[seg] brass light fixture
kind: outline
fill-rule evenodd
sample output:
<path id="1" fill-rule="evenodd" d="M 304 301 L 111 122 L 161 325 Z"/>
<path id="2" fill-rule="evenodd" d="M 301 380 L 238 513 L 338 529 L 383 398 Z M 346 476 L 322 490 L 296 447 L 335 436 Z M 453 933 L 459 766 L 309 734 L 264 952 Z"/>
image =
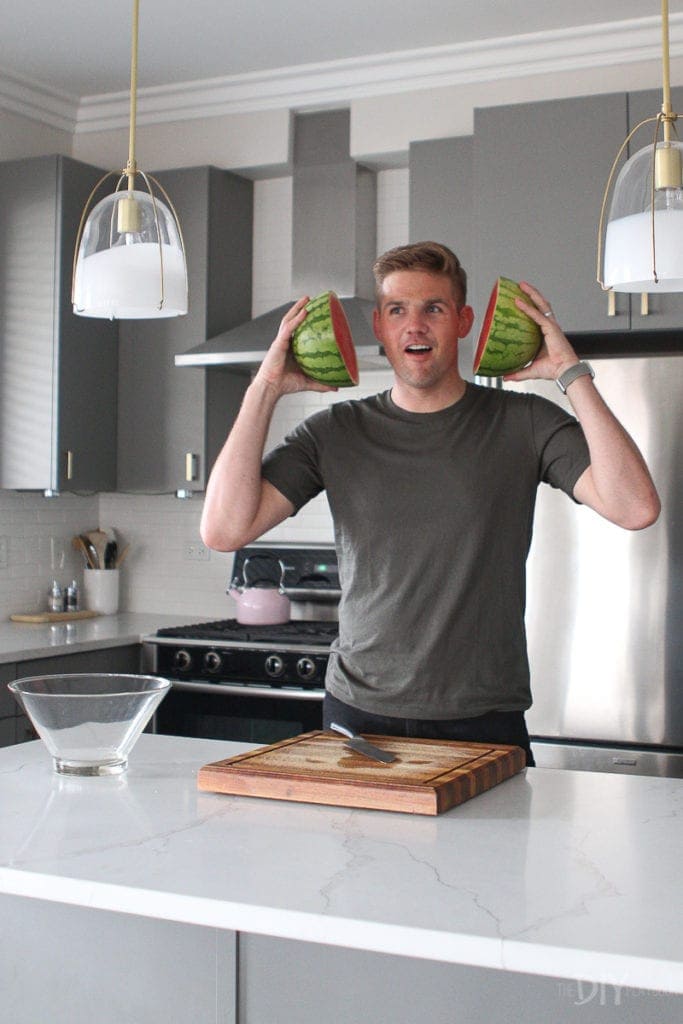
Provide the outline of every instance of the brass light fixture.
<path id="1" fill-rule="evenodd" d="M 110 171 L 101 178 L 91 193 L 82 214 L 75 247 L 72 280 L 72 300 L 74 313 L 84 316 L 115 319 L 141 319 L 182 315 L 187 312 L 188 285 L 185 248 L 178 217 L 166 192 L 157 180 L 136 167 L 135 147 L 139 0 L 133 1 L 130 95 L 129 156 L 124 171 Z M 115 190 L 91 208 L 95 196 L 104 182 L 112 176 L 119 176 Z M 137 177 L 142 179 L 144 190 L 135 188 Z"/>
<path id="2" fill-rule="evenodd" d="M 616 156 L 606 186 L 600 218 L 597 265 L 597 278 L 602 288 L 620 292 L 683 292 L 683 144 L 675 138 L 677 114 L 672 110 L 669 63 L 669 31 L 668 0 L 662 0 L 662 38 L 663 104 L 658 114 L 641 122 L 630 132 Z M 652 143 L 636 152 L 624 165 L 616 178 L 605 235 L 603 264 L 603 231 L 608 197 L 617 166 L 626 148 L 638 130 L 648 124 L 654 126 Z"/>

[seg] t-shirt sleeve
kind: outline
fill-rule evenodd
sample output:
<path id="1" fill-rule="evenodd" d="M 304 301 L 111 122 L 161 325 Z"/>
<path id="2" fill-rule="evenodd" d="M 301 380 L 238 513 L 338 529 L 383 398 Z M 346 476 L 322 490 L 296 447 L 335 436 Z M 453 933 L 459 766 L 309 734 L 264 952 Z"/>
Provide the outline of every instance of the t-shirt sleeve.
<path id="1" fill-rule="evenodd" d="M 531 406 L 534 440 L 539 458 L 539 479 L 563 491 L 573 498 L 573 489 L 580 476 L 590 464 L 590 456 L 584 433 L 578 421 L 567 413 L 559 406 L 548 400 L 534 395 Z"/>
<path id="2" fill-rule="evenodd" d="M 294 506 L 296 512 L 325 488 L 319 464 L 318 451 L 318 443 L 309 423 L 305 420 L 279 444 L 265 455 L 262 464 L 262 476 L 282 493 Z"/>

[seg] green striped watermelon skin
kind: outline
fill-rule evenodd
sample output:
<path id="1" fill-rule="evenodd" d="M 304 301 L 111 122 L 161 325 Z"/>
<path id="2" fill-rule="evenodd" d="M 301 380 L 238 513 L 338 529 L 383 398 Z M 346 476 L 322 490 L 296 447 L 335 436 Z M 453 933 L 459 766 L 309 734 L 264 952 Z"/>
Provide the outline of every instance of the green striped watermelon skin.
<path id="1" fill-rule="evenodd" d="M 506 277 L 499 277 L 492 291 L 474 358 L 474 373 L 479 376 L 496 376 L 516 372 L 534 359 L 542 343 L 542 333 L 540 327 L 515 305 L 515 298 L 521 298 L 530 301 L 516 282 Z"/>
<path id="2" fill-rule="evenodd" d="M 356 355 L 346 317 L 337 295 L 332 291 L 326 291 L 312 299 L 306 304 L 307 316 L 292 336 L 292 350 L 297 363 L 306 375 L 319 382 L 332 387 L 350 387 L 358 384 L 358 372 Z"/>

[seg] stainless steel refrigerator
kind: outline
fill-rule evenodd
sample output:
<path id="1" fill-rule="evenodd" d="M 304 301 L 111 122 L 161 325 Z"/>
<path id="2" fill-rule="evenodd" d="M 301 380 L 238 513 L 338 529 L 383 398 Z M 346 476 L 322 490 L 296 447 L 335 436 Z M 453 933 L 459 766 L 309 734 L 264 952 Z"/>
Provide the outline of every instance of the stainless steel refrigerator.
<path id="1" fill-rule="evenodd" d="M 659 522 L 643 531 L 631 532 L 615 527 L 548 486 L 540 486 L 527 575 L 527 628 L 534 704 L 527 718 L 538 765 L 683 776 L 683 353 L 649 357 L 592 358 L 600 393 L 642 449 L 663 502 Z M 504 386 L 533 391 L 571 408 L 552 382 Z"/>

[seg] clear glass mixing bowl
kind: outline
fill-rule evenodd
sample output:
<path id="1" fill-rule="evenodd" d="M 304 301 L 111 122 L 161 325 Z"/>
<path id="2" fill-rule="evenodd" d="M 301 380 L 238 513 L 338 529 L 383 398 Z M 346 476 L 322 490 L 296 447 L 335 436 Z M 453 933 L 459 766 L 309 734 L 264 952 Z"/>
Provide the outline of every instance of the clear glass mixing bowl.
<path id="1" fill-rule="evenodd" d="M 55 770 L 62 774 L 86 776 L 113 775 L 126 771 L 130 751 L 171 686 L 170 680 L 142 675 L 82 673 L 23 678 L 10 683 L 8 687 L 22 706 L 53 758 Z"/>

